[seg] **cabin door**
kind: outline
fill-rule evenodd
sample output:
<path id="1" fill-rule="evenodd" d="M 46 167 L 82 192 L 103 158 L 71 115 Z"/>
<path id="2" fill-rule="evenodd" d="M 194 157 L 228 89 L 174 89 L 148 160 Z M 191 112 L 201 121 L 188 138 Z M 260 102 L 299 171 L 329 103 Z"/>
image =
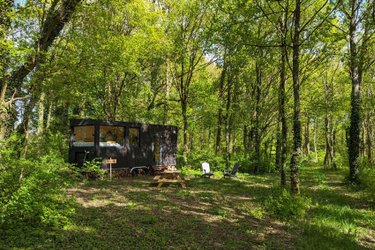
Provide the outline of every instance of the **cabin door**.
<path id="1" fill-rule="evenodd" d="M 154 136 L 153 149 L 153 158 L 156 166 L 157 165 L 162 165 L 162 147 L 160 135 L 156 135 Z"/>

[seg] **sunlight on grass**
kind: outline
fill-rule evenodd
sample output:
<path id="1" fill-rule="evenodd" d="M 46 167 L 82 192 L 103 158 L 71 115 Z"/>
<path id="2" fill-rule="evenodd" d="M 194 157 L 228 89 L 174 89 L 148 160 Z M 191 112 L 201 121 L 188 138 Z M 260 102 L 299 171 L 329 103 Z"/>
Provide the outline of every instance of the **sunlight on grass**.
<path id="1" fill-rule="evenodd" d="M 216 215 L 220 216 L 224 218 L 229 216 L 230 211 L 229 211 L 225 208 L 220 207 L 216 207 L 211 210 L 214 215 Z"/>
<path id="2" fill-rule="evenodd" d="M 135 208 L 139 205 L 135 202 L 129 202 L 125 205 L 129 208 Z"/>
<path id="3" fill-rule="evenodd" d="M 261 219 L 264 217 L 266 212 L 265 212 L 263 208 L 257 205 L 252 202 L 243 202 L 237 207 L 245 214 L 251 216 L 257 219 Z"/>
<path id="4" fill-rule="evenodd" d="M 299 225 L 304 230 L 299 244 L 302 249 L 325 249 L 329 248 L 338 249 L 356 249 L 367 248 L 370 246 L 375 247 L 375 241 L 372 240 L 375 234 L 374 227 L 375 215 L 373 210 L 365 210 L 359 208 L 367 201 L 360 198 L 360 193 L 352 190 L 344 184 L 345 171 L 328 171 L 314 167 L 301 170 L 303 174 L 301 179 L 305 180 L 308 188 L 306 192 L 312 197 L 313 205 L 311 209 L 308 213 L 305 221 Z"/>
<path id="5" fill-rule="evenodd" d="M 97 230 L 93 227 L 87 226 L 80 226 L 71 224 L 64 227 L 65 232 L 66 231 L 73 231 L 77 233 L 81 232 L 84 233 L 95 233 L 96 231 Z"/>
<path id="6" fill-rule="evenodd" d="M 271 174 L 257 175 L 241 174 L 239 179 L 203 178 L 192 178 L 185 189 L 174 186 L 159 188 L 149 187 L 153 177 L 130 178 L 114 180 L 110 182 L 106 180 L 83 183 L 68 191 L 69 196 L 77 198 L 77 213 L 71 224 L 58 233 L 58 242 L 52 246 L 47 240 L 41 248 L 86 249 L 161 249 L 165 248 L 198 249 L 204 246 L 221 249 L 357 249 L 365 248 L 373 250 L 375 239 L 375 215 L 373 210 L 369 209 L 366 201 L 360 198 L 360 194 L 342 184 L 342 172 L 325 172 L 318 168 L 301 169 L 301 173 L 303 196 L 296 197 L 290 196 L 288 192 L 282 193 L 279 184 L 278 176 Z M 268 208 L 264 205 L 268 202 Z"/>

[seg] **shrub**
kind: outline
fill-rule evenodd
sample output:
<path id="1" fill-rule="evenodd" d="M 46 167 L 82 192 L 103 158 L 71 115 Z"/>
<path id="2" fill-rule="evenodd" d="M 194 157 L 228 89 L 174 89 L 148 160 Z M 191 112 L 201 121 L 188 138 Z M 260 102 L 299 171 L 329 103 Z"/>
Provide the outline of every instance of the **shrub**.
<path id="1" fill-rule="evenodd" d="M 102 161 L 99 159 L 94 159 L 91 161 L 86 161 L 83 165 L 83 166 L 80 170 L 85 177 L 92 180 L 93 179 L 102 179 L 104 176 L 106 172 L 102 167 Z"/>
<path id="2" fill-rule="evenodd" d="M 61 133 L 49 133 L 44 135 L 37 135 L 39 136 L 33 135 L 31 137 L 31 142 L 28 147 L 26 158 L 32 160 L 36 160 L 45 155 L 53 155 L 63 160 L 67 160 L 68 152 L 68 146 L 69 144 L 67 136 Z"/>
<path id="3" fill-rule="evenodd" d="M 375 166 L 367 162 L 363 161 L 361 164 L 359 175 L 360 182 L 362 183 L 365 189 L 365 192 L 369 199 L 375 202 L 375 181 L 374 183 L 375 177 Z"/>
<path id="4" fill-rule="evenodd" d="M 181 167 L 181 171 L 182 175 L 187 176 L 191 176 L 200 175 L 202 174 L 202 170 L 201 169 L 197 170 L 199 169 L 193 169 L 186 167 Z"/>
<path id="5" fill-rule="evenodd" d="M 299 219 L 304 217 L 311 205 L 311 199 L 306 197 L 300 196 L 294 196 L 290 194 L 287 190 L 283 189 L 277 189 L 268 197 L 267 197 L 264 203 L 265 209 L 277 217 L 283 219 Z"/>
<path id="6" fill-rule="evenodd" d="M 211 170 L 220 171 L 224 169 L 225 169 L 225 160 L 223 156 L 215 156 L 214 152 L 208 151 L 200 151 L 196 150 L 198 151 L 193 151 L 188 154 L 186 158 L 187 159 L 184 159 L 181 152 L 178 153 L 177 158 L 177 165 L 180 166 L 184 166 L 188 167 L 192 169 L 201 170 L 201 164 L 206 161 L 210 164 L 210 166 Z"/>
<path id="7" fill-rule="evenodd" d="M 241 167 L 241 172 L 252 173 L 257 164 L 258 166 L 259 173 L 271 173 L 275 171 L 275 166 L 272 158 L 270 158 L 266 156 L 261 156 L 261 157 L 258 163 L 257 161 L 256 163 L 254 155 L 249 157 L 241 158 L 237 159 L 236 163 L 238 161 Z"/>
<path id="8" fill-rule="evenodd" d="M 0 179 L 0 184 L 3 188 L 1 194 L 0 225 L 10 228 L 14 227 L 16 228 L 20 225 L 26 223 L 31 223 L 35 226 L 42 225 L 55 227 L 65 225 L 68 221 L 68 217 L 74 212 L 69 201 L 65 199 L 61 196 L 61 190 L 69 184 L 59 173 L 63 168 L 67 168 L 67 165 L 61 160 L 45 156 L 38 161 L 18 160 L 17 165 L 7 168 L 6 172 L 2 173 Z"/>
<path id="9" fill-rule="evenodd" d="M 241 172 L 252 173 L 253 171 L 253 161 L 249 158 L 242 158 L 238 160 L 239 163 L 241 168 Z"/>
<path id="10" fill-rule="evenodd" d="M 44 153 L 40 155 L 36 153 L 27 159 L 23 158 L 19 158 L 18 152 L 13 147 L 15 141 L 19 141 L 18 135 L 12 135 L 8 140 L 0 142 L 0 155 L 1 159 L 0 164 L 0 231 L 4 232 L 0 237 L 0 241 L 10 235 L 17 235 L 21 229 L 24 234 L 28 229 L 34 233 L 39 232 L 43 233 L 43 230 L 49 228 L 60 228 L 69 223 L 69 219 L 74 212 L 73 202 L 63 196 L 63 191 L 67 186 L 71 184 L 71 180 L 66 177 L 66 173 L 70 173 L 69 166 L 57 151 L 51 149 L 49 153 Z M 38 148 L 38 143 L 32 141 L 28 148 L 33 149 Z M 40 148 L 44 146 L 48 149 L 48 145 L 40 145 Z"/>

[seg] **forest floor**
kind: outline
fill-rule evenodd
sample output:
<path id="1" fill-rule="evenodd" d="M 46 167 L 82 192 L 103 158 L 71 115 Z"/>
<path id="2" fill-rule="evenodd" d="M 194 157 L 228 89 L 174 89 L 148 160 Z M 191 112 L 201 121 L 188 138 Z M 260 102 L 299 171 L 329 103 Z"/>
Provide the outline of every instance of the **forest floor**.
<path id="1" fill-rule="evenodd" d="M 264 201 L 278 185 L 279 179 L 275 174 L 252 175 L 240 174 L 238 179 L 222 179 L 220 174 L 213 179 L 199 178 L 191 178 L 187 188 L 183 189 L 173 185 L 158 189 L 149 185 L 153 178 L 149 176 L 131 177 L 113 180 L 89 181 L 79 184 L 68 190 L 68 195 L 77 199 L 76 215 L 71 224 L 59 232 L 52 232 L 46 236 L 49 240 L 37 243 L 33 248 L 82 249 L 163 249 L 167 248 L 182 249 L 375 249 L 375 216 L 374 207 L 370 207 L 360 192 L 356 191 L 344 184 L 344 171 L 328 171 L 311 166 L 301 169 L 301 188 L 302 194 L 310 197 L 312 205 L 303 219 L 295 220 L 287 220 L 277 219 L 263 207 Z"/>

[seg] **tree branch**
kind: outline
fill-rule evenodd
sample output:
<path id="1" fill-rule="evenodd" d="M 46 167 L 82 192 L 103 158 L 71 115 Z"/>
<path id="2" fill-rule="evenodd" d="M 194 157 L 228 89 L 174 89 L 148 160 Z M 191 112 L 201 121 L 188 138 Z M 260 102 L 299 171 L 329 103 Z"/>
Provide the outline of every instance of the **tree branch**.
<path id="1" fill-rule="evenodd" d="M 23 81 L 26 76 L 40 63 L 45 59 L 45 54 L 67 22 L 69 22 L 76 7 L 81 0 L 63 0 L 59 8 L 55 9 L 59 1 L 60 0 L 54 0 L 48 12 L 46 19 L 41 28 L 41 33 L 39 38 L 35 43 L 35 54 L 29 56 L 26 62 L 17 69 L 13 71 L 10 78 L 10 82 L 13 84 L 15 89 L 20 89 Z"/>

